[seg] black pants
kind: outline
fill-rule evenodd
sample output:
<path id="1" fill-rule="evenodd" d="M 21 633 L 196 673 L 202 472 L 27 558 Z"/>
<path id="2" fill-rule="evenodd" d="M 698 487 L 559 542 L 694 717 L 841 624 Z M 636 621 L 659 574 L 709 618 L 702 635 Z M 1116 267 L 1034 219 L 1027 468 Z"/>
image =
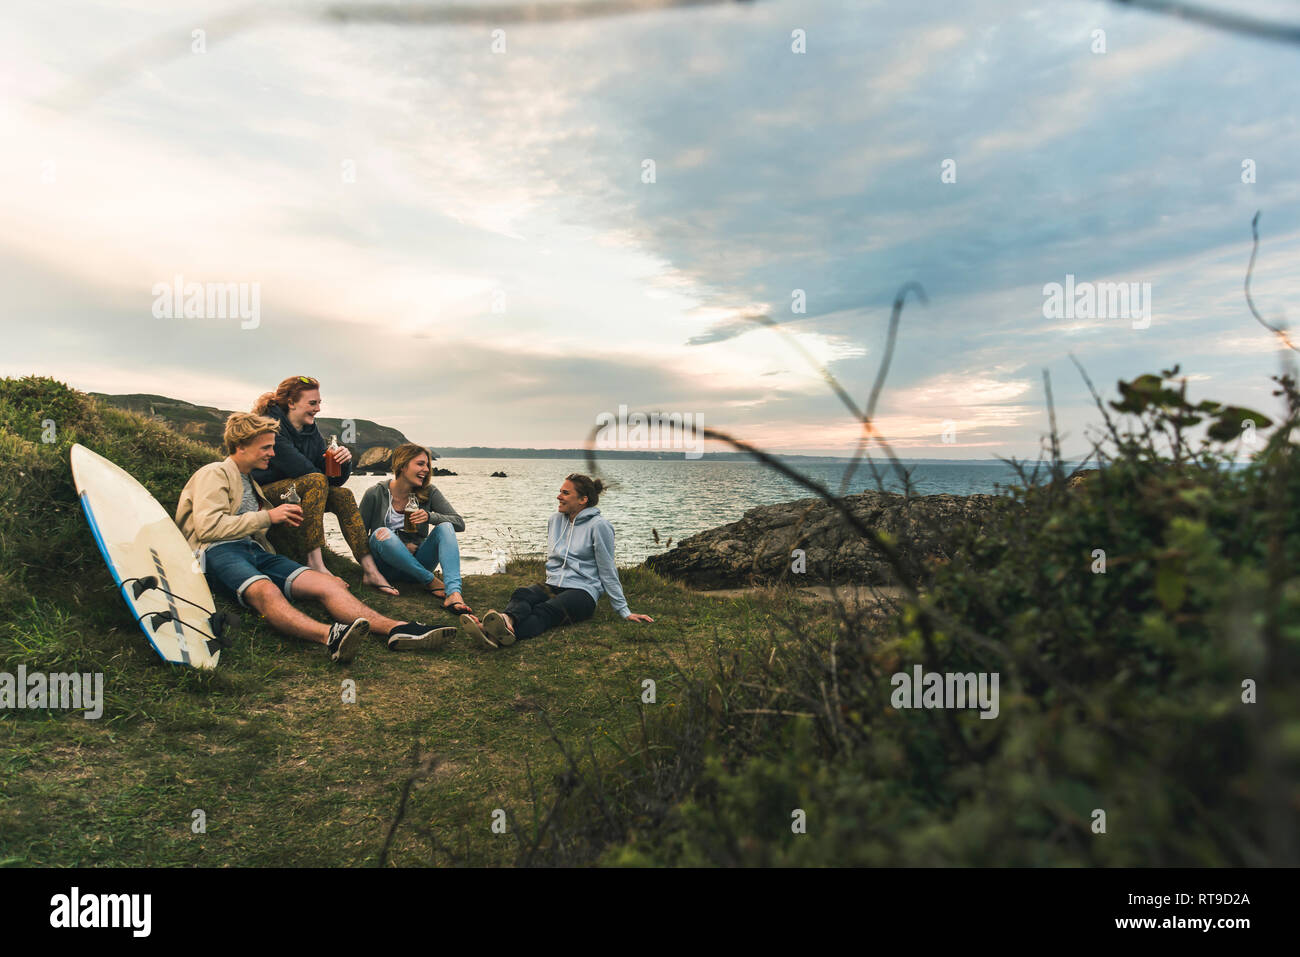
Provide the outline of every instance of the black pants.
<path id="1" fill-rule="evenodd" d="M 511 618 L 516 638 L 520 640 L 532 638 L 553 627 L 568 623 L 577 623 L 591 618 L 595 611 L 596 603 L 587 592 L 580 588 L 557 588 L 544 583 L 515 589 L 503 612 Z"/>

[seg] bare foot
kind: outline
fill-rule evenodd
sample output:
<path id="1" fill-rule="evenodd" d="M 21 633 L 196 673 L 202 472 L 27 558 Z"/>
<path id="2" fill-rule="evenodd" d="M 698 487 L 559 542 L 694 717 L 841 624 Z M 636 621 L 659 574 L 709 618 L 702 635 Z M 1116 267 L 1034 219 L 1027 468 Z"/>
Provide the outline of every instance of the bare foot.
<path id="1" fill-rule="evenodd" d="M 460 592 L 453 592 L 447 596 L 443 606 L 452 613 L 457 615 L 464 614 L 471 614 L 472 608 L 465 603 Z"/>
<path id="2" fill-rule="evenodd" d="M 368 573 L 363 574 L 362 583 L 375 588 L 385 594 L 396 597 L 401 593 L 388 582 L 382 575 Z"/>

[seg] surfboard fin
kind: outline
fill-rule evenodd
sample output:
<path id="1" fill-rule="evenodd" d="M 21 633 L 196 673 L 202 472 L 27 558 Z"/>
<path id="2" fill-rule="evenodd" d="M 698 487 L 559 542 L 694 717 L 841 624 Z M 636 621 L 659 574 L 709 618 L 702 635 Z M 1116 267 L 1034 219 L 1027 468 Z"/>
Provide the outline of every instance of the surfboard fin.
<path id="1" fill-rule="evenodd" d="M 217 613 L 210 616 L 209 621 L 213 634 L 201 630 L 174 615 L 171 611 L 161 611 L 144 615 L 141 620 L 155 631 L 163 625 L 174 621 L 182 626 L 198 632 L 206 638 L 205 644 L 209 654 L 231 647 L 233 643 L 233 637 L 237 633 L 239 622 L 238 616 L 231 616 L 224 613 Z"/>
<path id="2" fill-rule="evenodd" d="M 159 582 L 156 576 L 145 576 L 134 580 L 131 587 L 133 598 L 138 599 L 144 592 L 159 586 Z"/>
<path id="3" fill-rule="evenodd" d="M 142 617 L 149 622 L 150 627 L 156 631 L 162 625 L 176 620 L 172 612 L 168 611 L 162 612 L 152 612 Z"/>
<path id="4" fill-rule="evenodd" d="M 224 649 L 232 646 L 234 638 L 238 634 L 242 619 L 237 613 L 219 612 L 213 614 L 209 619 L 213 637 L 208 642 L 210 652 L 215 647 Z"/>

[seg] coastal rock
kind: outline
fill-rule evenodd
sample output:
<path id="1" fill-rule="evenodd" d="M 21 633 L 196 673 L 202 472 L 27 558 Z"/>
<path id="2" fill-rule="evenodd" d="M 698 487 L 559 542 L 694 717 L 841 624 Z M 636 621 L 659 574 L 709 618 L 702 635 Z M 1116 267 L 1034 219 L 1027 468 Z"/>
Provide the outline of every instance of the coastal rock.
<path id="1" fill-rule="evenodd" d="M 495 471 L 488 477 L 501 477 L 503 478 L 508 477 L 506 473 L 502 471 Z"/>
<path id="2" fill-rule="evenodd" d="M 380 475 L 389 474 L 392 470 L 392 461 L 393 449 L 387 447 L 375 446 L 362 454 L 353 470 L 354 474 L 367 474 Z M 433 467 L 430 473 L 434 476 L 453 476 L 459 474 L 451 470 Z"/>
<path id="3" fill-rule="evenodd" d="M 651 556 L 644 564 L 654 571 L 701 588 L 736 587 L 784 578 L 802 584 L 860 583 L 869 584 L 900 584 L 882 555 L 833 508 L 816 497 L 748 510 L 742 520 L 688 537 L 671 550 Z M 890 536 L 917 579 L 924 564 L 949 560 L 953 528 L 974 522 L 978 529 L 1011 501 L 1001 496 L 940 494 L 907 498 L 898 494 L 869 491 L 843 499 L 861 524 Z M 805 571 L 792 574 L 792 551 L 804 550 Z"/>
<path id="4" fill-rule="evenodd" d="M 1100 469 L 1082 469 L 1071 474 L 1067 479 L 1066 487 L 1071 490 L 1078 490 L 1089 486 L 1095 483 L 1100 473 Z"/>
<path id="5" fill-rule="evenodd" d="M 375 446 L 365 451 L 360 457 L 353 471 L 356 473 L 387 474 L 391 467 L 393 449 L 382 446 Z"/>

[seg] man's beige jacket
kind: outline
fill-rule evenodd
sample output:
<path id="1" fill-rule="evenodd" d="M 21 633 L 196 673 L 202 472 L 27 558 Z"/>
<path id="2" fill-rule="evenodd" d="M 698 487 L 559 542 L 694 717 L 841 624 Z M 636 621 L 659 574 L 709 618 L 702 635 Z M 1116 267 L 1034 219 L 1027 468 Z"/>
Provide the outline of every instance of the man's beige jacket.
<path id="1" fill-rule="evenodd" d="M 200 553 L 211 544 L 250 536 L 269 552 L 275 553 L 264 532 L 273 524 L 268 509 L 272 506 L 256 482 L 252 483 L 259 502 L 264 506 L 260 511 L 236 515 L 243 498 L 243 484 L 241 474 L 231 457 L 221 461 L 203 466 L 191 478 L 182 491 L 174 519 L 192 549 Z"/>

